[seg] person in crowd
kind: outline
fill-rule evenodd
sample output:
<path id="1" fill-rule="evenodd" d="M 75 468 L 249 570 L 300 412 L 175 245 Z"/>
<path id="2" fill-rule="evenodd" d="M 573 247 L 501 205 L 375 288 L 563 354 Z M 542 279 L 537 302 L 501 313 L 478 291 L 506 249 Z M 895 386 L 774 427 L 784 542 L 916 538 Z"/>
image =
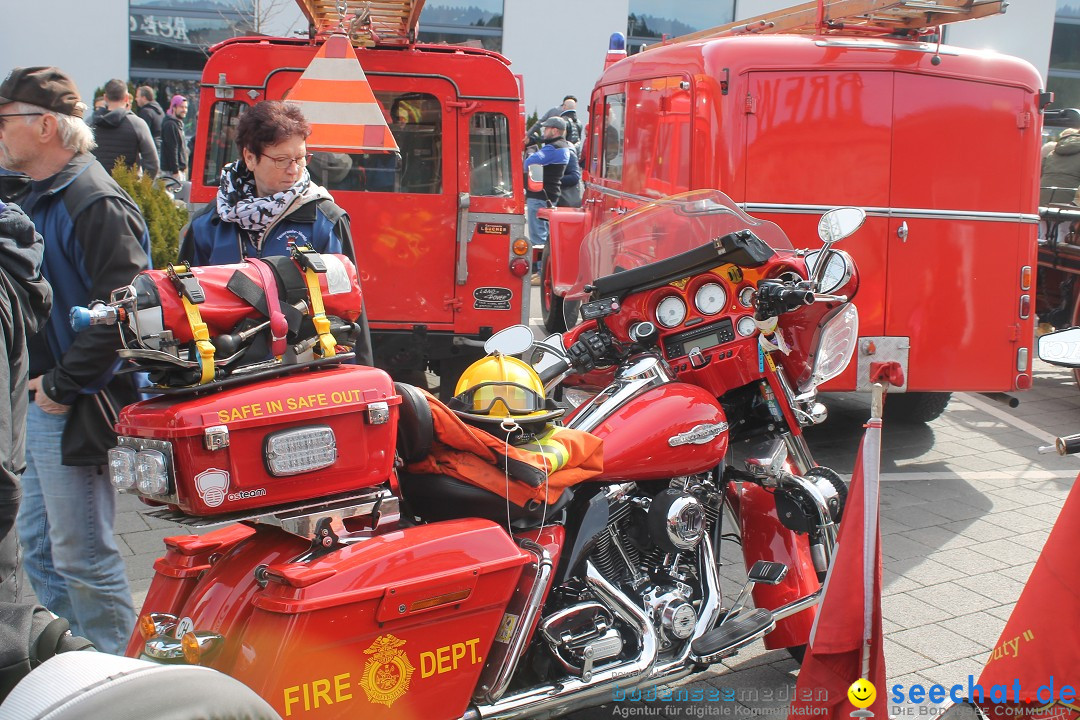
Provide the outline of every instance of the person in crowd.
<path id="1" fill-rule="evenodd" d="M 544 122 L 553 117 L 560 117 L 565 110 L 576 110 L 577 98 L 573 95 L 566 95 L 560 105 L 551 108 L 544 113 L 527 131 L 526 145 L 533 144 L 529 138 L 538 138 L 541 134 L 541 127 Z"/>
<path id="2" fill-rule="evenodd" d="M 1069 203 L 1080 185 L 1080 131 L 1073 128 L 1066 128 L 1060 134 L 1054 150 L 1042 160 L 1040 205 L 1046 205 L 1050 203 Z"/>
<path id="3" fill-rule="evenodd" d="M 21 597 L 18 543 L 14 525 L 21 494 L 19 478 L 25 468 L 26 416 L 28 407 L 26 343 L 48 320 L 52 302 L 52 290 L 40 273 L 43 244 L 31 221 L 17 205 L 6 205 L 0 199 L 0 337 L 0 386 L 5 389 L 0 395 L 0 602 L 17 603 Z"/>
<path id="4" fill-rule="evenodd" d="M 94 155 L 110 173 L 117 159 L 122 157 L 128 165 L 140 167 L 145 175 L 154 179 L 158 176 L 159 162 L 156 147 L 148 124 L 129 109 L 130 98 L 125 81 L 114 78 L 105 84 L 106 113 L 95 116 L 93 125 L 96 144 Z"/>
<path id="5" fill-rule="evenodd" d="M 236 140 L 241 158 L 223 168 L 216 200 L 193 218 L 181 242 L 179 257 L 196 265 L 236 263 L 247 257 L 263 257 L 289 254 L 288 243 L 306 243 L 321 253 L 343 253 L 355 262 L 349 217 L 325 189 L 311 181 L 307 166 L 311 159 L 305 142 L 312 129 L 298 107 L 282 101 L 262 101 L 240 116 Z M 366 365 L 373 363 L 365 313 L 362 317 L 363 337 L 356 349 L 358 360 Z"/>
<path id="6" fill-rule="evenodd" d="M 183 95 L 174 95 L 170 102 L 169 111 L 162 124 L 161 161 L 161 172 L 181 182 L 186 179 L 187 164 L 188 156 L 184 130 L 184 122 L 188 109 L 188 101 Z"/>
<path id="7" fill-rule="evenodd" d="M 548 240 L 548 221 L 538 216 L 539 209 L 553 207 L 558 204 L 561 193 L 562 181 L 571 153 L 570 147 L 564 137 L 567 122 L 560 117 L 554 116 L 541 123 L 543 146 L 524 160 L 524 168 L 526 179 L 526 207 L 527 223 L 531 242 L 535 245 L 546 245 Z M 533 165 L 543 166 L 543 187 L 535 191 L 528 186 L 529 168 Z"/>
<path id="8" fill-rule="evenodd" d="M 568 161 L 560 183 L 561 187 L 560 197 L 556 204 L 557 207 L 566 207 L 577 208 L 582 206 L 581 170 L 577 150 L 571 145 Z"/>
<path id="9" fill-rule="evenodd" d="M 160 156 L 162 145 L 162 129 L 165 112 L 156 101 L 154 89 L 146 84 L 136 89 L 135 102 L 137 106 L 136 114 L 147 123 L 154 141 L 156 148 Z"/>
<path id="10" fill-rule="evenodd" d="M 83 119 L 86 109 L 71 78 L 56 67 L 24 67 L 14 69 L 0 85 L 0 166 L 30 176 L 32 184 L 23 206 L 44 239 L 43 274 L 55 291 L 50 321 L 29 343 L 29 392 L 33 399 L 27 414 L 26 470 L 23 476 L 23 496 L 16 523 L 27 575 L 40 602 L 105 652 L 122 653 L 134 627 L 135 614 L 123 560 L 113 537 L 116 495 L 105 469 L 107 450 L 116 445 L 114 426 L 119 408 L 139 398 L 130 375 L 114 375 L 120 338 L 114 327 L 100 326 L 75 334 L 68 321 L 70 307 L 108 298 L 112 289 L 124 286 L 149 265 L 149 234 L 138 207 L 91 154 L 95 138 Z"/>

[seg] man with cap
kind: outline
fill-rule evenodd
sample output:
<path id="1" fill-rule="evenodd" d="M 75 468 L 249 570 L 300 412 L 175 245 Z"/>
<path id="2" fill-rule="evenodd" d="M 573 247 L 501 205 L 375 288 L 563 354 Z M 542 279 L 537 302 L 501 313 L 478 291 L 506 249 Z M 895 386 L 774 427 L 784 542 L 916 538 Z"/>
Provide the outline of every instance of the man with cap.
<path id="1" fill-rule="evenodd" d="M 538 216 L 538 211 L 542 208 L 557 206 L 561 192 L 561 183 L 571 152 L 569 143 L 565 140 L 566 122 L 562 117 L 551 117 L 541 123 L 542 145 L 540 149 L 525 159 L 524 166 L 526 181 L 526 212 L 531 244 L 547 245 L 548 239 L 548 221 Z M 543 166 L 543 180 L 542 187 L 534 190 L 529 184 L 529 168 L 533 165 Z"/>
<path id="2" fill-rule="evenodd" d="M 68 322 L 70 307 L 108 298 L 112 289 L 129 284 L 134 276 L 149 265 L 149 237 L 138 207 L 90 153 L 96 142 L 83 117 L 87 109 L 70 77 L 55 67 L 15 68 L 0 85 L 0 167 L 27 174 L 33 182 L 22 204 L 44 240 L 43 274 L 56 293 L 49 323 L 29 344 L 29 387 L 32 398 L 27 417 L 26 469 L 16 527 L 25 558 L 24 567 L 40 603 L 71 622 L 73 631 L 90 639 L 101 651 L 122 653 L 136 620 L 123 562 L 113 537 L 116 495 L 104 467 L 107 450 L 115 445 L 114 423 L 120 407 L 138 398 L 129 375 L 115 375 L 119 337 L 114 328 L 103 326 L 75 334 Z"/>

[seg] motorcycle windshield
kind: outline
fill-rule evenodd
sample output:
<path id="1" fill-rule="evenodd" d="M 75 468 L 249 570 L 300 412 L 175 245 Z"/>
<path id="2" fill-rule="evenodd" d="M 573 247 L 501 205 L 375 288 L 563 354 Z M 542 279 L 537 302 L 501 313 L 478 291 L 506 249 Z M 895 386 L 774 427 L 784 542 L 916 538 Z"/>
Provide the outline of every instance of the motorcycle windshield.
<path id="1" fill-rule="evenodd" d="M 772 249 L 788 249 L 793 246 L 777 224 L 749 216 L 721 191 L 713 189 L 691 191 L 655 200 L 618 218 L 597 227 L 584 238 L 580 247 L 577 279 L 566 298 L 584 301 L 588 295 L 584 288 L 597 278 L 652 264 L 711 243 L 715 239 L 736 231 L 749 229 Z"/>

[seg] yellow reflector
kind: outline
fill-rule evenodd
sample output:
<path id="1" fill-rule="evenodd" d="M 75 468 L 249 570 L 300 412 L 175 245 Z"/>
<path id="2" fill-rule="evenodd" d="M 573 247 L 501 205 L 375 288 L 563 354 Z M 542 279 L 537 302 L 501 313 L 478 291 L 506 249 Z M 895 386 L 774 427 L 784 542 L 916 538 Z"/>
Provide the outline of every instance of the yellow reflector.
<path id="1" fill-rule="evenodd" d="M 192 631 L 184 634 L 181 640 L 181 648 L 185 659 L 189 664 L 196 665 L 200 663 L 202 649 L 198 638 Z"/>
<path id="2" fill-rule="evenodd" d="M 520 256 L 526 254 L 531 249 L 528 241 L 523 238 L 515 240 L 512 247 L 513 253 Z"/>
<path id="3" fill-rule="evenodd" d="M 468 598 L 471 593 L 471 589 L 467 588 L 462 590 L 452 592 L 426 599 L 417 601 L 411 604 L 410 608 L 410 612 L 414 612 L 460 601 Z"/>
<path id="4" fill-rule="evenodd" d="M 138 621 L 138 627 L 144 641 L 153 637 L 157 634 L 155 623 L 150 614 L 143 614 Z"/>

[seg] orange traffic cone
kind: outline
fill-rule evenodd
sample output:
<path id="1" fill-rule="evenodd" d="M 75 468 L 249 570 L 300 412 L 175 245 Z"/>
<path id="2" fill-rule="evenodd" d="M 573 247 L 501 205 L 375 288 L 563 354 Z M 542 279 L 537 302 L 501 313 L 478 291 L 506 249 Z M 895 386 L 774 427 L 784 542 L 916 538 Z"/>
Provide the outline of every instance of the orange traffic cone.
<path id="1" fill-rule="evenodd" d="M 332 35 L 326 40 L 289 94 L 287 102 L 298 105 L 311 125 L 312 132 L 307 141 L 308 148 L 326 151 L 353 153 L 380 151 L 397 152 L 399 148 L 386 122 L 381 106 L 375 98 L 369 83 L 349 40 L 345 35 Z"/>

